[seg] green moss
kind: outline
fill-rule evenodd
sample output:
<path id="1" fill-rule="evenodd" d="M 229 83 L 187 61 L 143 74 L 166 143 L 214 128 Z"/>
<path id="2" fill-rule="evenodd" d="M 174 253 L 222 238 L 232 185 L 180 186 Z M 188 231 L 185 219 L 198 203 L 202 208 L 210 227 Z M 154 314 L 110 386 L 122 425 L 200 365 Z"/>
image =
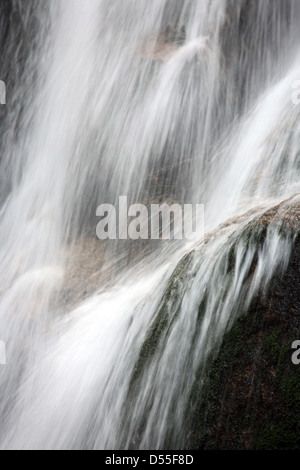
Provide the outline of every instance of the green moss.
<path id="1" fill-rule="evenodd" d="M 231 448 L 241 448 L 246 445 L 254 449 L 289 449 L 300 448 L 300 367 L 292 366 L 290 350 L 291 341 L 287 337 L 288 328 L 279 316 L 274 320 L 266 314 L 266 301 L 258 296 L 252 303 L 248 313 L 244 311 L 242 306 L 236 306 L 236 311 L 232 312 L 231 318 L 238 317 L 236 321 L 227 328 L 220 348 L 212 353 L 206 365 L 200 364 L 187 406 L 187 440 L 186 449 L 221 449 L 227 445 L 226 426 L 230 427 Z M 141 378 L 145 374 L 152 358 L 164 348 L 171 328 L 178 315 L 185 292 L 183 287 L 194 259 L 201 260 L 201 251 L 191 253 L 183 258 L 172 275 L 155 317 L 146 334 L 131 381 L 129 396 L 133 399 Z M 248 226 L 237 238 L 233 238 L 231 244 L 215 267 L 223 280 L 218 293 L 218 305 L 225 301 L 235 269 L 237 248 L 240 243 L 247 247 L 253 247 L 253 261 L 247 280 L 251 278 L 256 266 L 257 253 L 267 237 L 267 225 L 255 226 Z M 203 295 L 198 310 L 198 322 L 200 326 L 207 308 L 209 292 Z M 267 394 L 276 393 L 276 402 L 267 404 L 263 397 L 259 406 L 257 402 L 264 386 Z M 243 392 L 238 411 L 235 407 L 237 399 L 234 393 Z M 243 374 L 244 368 L 250 366 L 252 378 Z M 266 373 L 266 377 L 256 375 L 252 369 L 258 367 L 258 374 Z M 193 263 L 193 274 L 198 270 Z M 279 409 L 277 415 L 275 407 L 278 403 Z M 240 379 L 245 381 L 241 386 Z M 280 235 L 288 235 L 281 231 Z M 247 400 L 248 392 L 251 400 Z"/>
<path id="2" fill-rule="evenodd" d="M 143 372 L 148 362 L 155 353 L 160 342 L 167 337 L 168 332 L 176 318 L 180 308 L 182 299 L 184 292 L 180 287 L 186 275 L 192 261 L 194 252 L 191 252 L 184 256 L 175 269 L 171 277 L 167 288 L 160 305 L 158 312 L 148 330 L 137 361 L 131 381 L 130 390 L 132 390 L 136 382 Z"/>
<path id="3" fill-rule="evenodd" d="M 273 360 L 278 359 L 276 370 L 276 384 L 281 391 L 282 403 L 284 411 L 284 415 L 267 423 L 258 437 L 257 446 L 257 450 L 278 450 L 282 449 L 289 450 L 299 450 L 300 446 L 300 367 L 292 364 L 291 359 L 291 341 L 282 341 L 279 334 L 273 334 L 266 343 L 267 349 L 270 356 Z M 276 337 L 278 341 L 276 344 Z"/>
<path id="4" fill-rule="evenodd" d="M 222 415 L 221 421 L 225 419 L 221 408 L 225 405 L 225 414 L 231 403 L 227 401 L 228 387 L 227 376 L 237 369 L 243 373 L 243 365 L 248 352 L 256 352 L 259 345 L 257 333 L 261 332 L 260 336 L 262 360 L 274 368 L 275 380 L 270 386 L 279 397 L 280 410 L 272 409 L 270 416 L 266 414 L 266 424 L 257 431 L 257 419 L 255 398 L 237 413 L 229 412 L 228 416 L 230 429 L 234 436 L 242 436 L 244 430 L 250 430 L 251 440 L 251 448 L 259 450 L 294 449 L 300 449 L 300 367 L 294 366 L 291 361 L 291 342 L 284 338 L 284 333 L 280 328 L 264 334 L 263 329 L 263 317 L 258 314 L 251 317 L 243 316 L 237 320 L 231 330 L 226 333 L 217 356 L 210 358 L 205 371 L 200 370 L 190 400 L 194 402 L 193 416 L 190 423 L 190 438 L 188 444 L 188 449 L 221 449 L 224 444 L 224 423 L 222 422 L 222 431 L 218 430 L 219 419 Z M 266 382 L 269 377 L 265 377 Z"/>
<path id="5" fill-rule="evenodd" d="M 244 229 L 240 236 L 239 241 L 240 242 L 247 248 L 251 246 L 255 246 L 257 248 L 264 243 L 265 240 L 267 236 L 267 226 L 263 225 L 257 225 L 253 226 L 251 223 L 249 226 Z"/>
<path id="6" fill-rule="evenodd" d="M 226 332 L 220 349 L 217 354 L 211 356 L 204 370 L 200 367 L 191 395 L 189 402 L 194 403 L 193 416 L 190 423 L 190 435 L 193 437 L 189 439 L 188 448 L 192 450 L 206 448 L 206 442 L 210 432 L 210 428 L 216 423 L 217 414 L 219 410 L 220 402 L 220 398 L 223 392 L 224 379 L 229 368 L 234 366 L 239 360 L 245 346 L 243 336 L 245 318 L 242 317 L 238 319 L 230 330 Z M 215 436 L 213 445 L 210 448 L 220 449 L 217 437 Z M 235 418 L 240 421 L 240 415 Z"/>
<path id="7" fill-rule="evenodd" d="M 281 347 L 280 333 L 280 329 L 276 329 L 269 335 L 267 337 L 264 342 L 264 350 L 271 358 L 274 363 L 276 363 L 279 359 Z"/>

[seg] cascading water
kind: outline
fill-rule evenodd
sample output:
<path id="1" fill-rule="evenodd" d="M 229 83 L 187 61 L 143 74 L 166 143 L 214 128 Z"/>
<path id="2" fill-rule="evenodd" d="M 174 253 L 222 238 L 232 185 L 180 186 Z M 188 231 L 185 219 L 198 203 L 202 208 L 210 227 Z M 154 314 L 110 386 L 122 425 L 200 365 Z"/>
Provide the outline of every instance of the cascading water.
<path id="1" fill-rule="evenodd" d="M 203 373 L 208 356 L 219 347 L 224 333 L 249 304 L 259 288 L 266 288 L 274 272 L 287 266 L 293 241 L 289 234 L 282 236 L 272 223 L 258 245 L 249 230 L 261 215 L 278 204 L 284 213 L 284 201 L 299 202 L 299 108 L 292 102 L 292 84 L 300 78 L 298 28 L 300 19 L 298 1 L 162 0 L 52 0 L 46 8 L 41 1 L 33 2 L 32 11 L 13 0 L 3 6 L 1 23 L 11 25 L 2 37 L 3 72 L 8 88 L 8 105 L 1 127 L 1 177 L 0 270 L 2 282 L 0 304 L 0 338 L 7 344 L 7 365 L 0 368 L 0 441 L 2 449 L 130 449 L 184 448 L 187 444 L 187 425 L 193 405 L 190 400 L 194 382 Z M 103 242 L 104 260 L 95 291 L 85 296 L 78 285 L 81 302 L 76 306 L 63 300 L 69 246 L 79 255 L 81 244 L 96 236 L 96 207 L 102 203 L 117 204 L 121 195 L 127 195 L 129 203 L 160 201 L 205 204 L 205 239 L 189 245 L 177 242 L 148 241 L 146 253 L 136 241 Z"/>

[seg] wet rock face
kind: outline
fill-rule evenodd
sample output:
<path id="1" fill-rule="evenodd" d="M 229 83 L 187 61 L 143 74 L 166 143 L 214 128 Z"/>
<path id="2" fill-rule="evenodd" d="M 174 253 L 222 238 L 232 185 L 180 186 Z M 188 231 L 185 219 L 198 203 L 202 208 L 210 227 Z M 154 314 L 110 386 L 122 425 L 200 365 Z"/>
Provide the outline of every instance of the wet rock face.
<path id="1" fill-rule="evenodd" d="M 231 330 L 225 336 L 217 357 L 211 360 L 205 376 L 202 392 L 200 392 L 200 383 L 195 385 L 195 395 L 199 394 L 199 400 L 193 414 L 187 447 L 197 449 L 300 449 L 300 365 L 293 365 L 292 356 L 294 351 L 291 347 L 293 342 L 300 339 L 300 239 L 297 237 L 287 271 L 282 275 L 275 276 L 266 295 L 260 292 L 254 300 L 247 315 L 239 318 Z"/>
<path id="2" fill-rule="evenodd" d="M 242 112 L 251 94 L 257 90 L 257 73 L 264 74 L 264 80 L 268 80 L 269 74 L 274 74 L 275 70 L 269 69 L 270 63 L 276 64 L 279 57 L 283 58 L 288 55 L 289 43 L 292 39 L 291 21 L 294 11 L 294 5 L 293 1 L 280 0 L 273 2 L 266 0 L 227 0 L 224 22 L 220 32 L 220 43 L 223 72 L 228 84 L 234 84 L 235 113 Z M 263 11 L 269 11 L 268 15 L 264 15 Z M 244 66 L 247 62 L 251 67 Z"/>
<path id="3" fill-rule="evenodd" d="M 180 436 L 170 428 L 162 447 L 166 449 L 174 448 L 199 449 L 282 449 L 299 448 L 300 402 L 298 398 L 300 382 L 300 367 L 292 364 L 292 344 L 300 338 L 300 241 L 299 232 L 300 206 L 287 201 L 256 215 L 251 212 L 230 220 L 213 233 L 208 234 L 201 249 L 192 251 L 183 258 L 172 275 L 156 315 L 148 329 L 131 380 L 128 403 L 136 399 L 144 379 L 157 364 L 157 351 L 165 351 L 169 334 L 179 314 L 186 287 L 199 271 L 202 250 L 216 239 L 242 223 L 242 229 L 223 253 L 221 267 L 228 289 L 237 265 L 237 246 L 243 246 L 251 251 L 256 247 L 237 302 L 231 302 L 230 319 L 219 350 L 219 342 L 214 343 L 213 356 L 208 358 L 208 362 L 199 355 L 197 370 L 187 361 L 183 373 L 193 371 L 193 383 L 185 395 L 185 415 Z M 292 255 L 284 273 L 274 275 L 266 292 L 258 291 L 246 312 L 244 293 L 251 287 L 251 281 L 257 272 L 261 261 L 258 252 L 265 247 L 270 231 L 281 239 L 292 241 Z M 196 306 L 198 313 L 196 323 L 200 326 L 206 312 L 208 293 L 207 290 Z M 134 449 L 139 441 L 149 412 L 146 408 L 134 440 Z M 225 302 L 221 291 L 215 306 Z M 194 343 L 190 343 L 189 356 L 193 356 Z M 174 407 L 178 406 L 178 394 L 174 401 Z M 214 328 L 216 324 L 210 324 L 210 329 Z M 192 331 L 197 335 L 197 328 Z"/>

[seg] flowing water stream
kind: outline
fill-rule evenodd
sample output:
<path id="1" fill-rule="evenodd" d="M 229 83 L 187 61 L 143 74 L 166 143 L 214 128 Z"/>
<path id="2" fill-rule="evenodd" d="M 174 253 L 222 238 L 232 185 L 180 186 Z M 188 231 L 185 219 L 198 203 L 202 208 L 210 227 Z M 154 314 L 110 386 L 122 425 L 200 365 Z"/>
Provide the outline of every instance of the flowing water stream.
<path id="1" fill-rule="evenodd" d="M 249 304 L 260 288 L 266 288 L 274 272 L 287 266 L 293 242 L 292 235 L 282 235 L 271 223 L 259 247 L 254 236 L 245 244 L 244 233 L 268 209 L 281 203 L 277 219 L 290 203 L 298 202 L 300 190 L 299 144 L 300 140 L 300 107 L 292 103 L 293 83 L 300 79 L 299 6 L 298 0 L 150 0 L 60 0 L 24 2 L 9 0 L 1 12 L 3 80 L 7 81 L 7 106 L 1 123 L 0 314 L 0 339 L 6 343 L 7 365 L 0 368 L 0 446 L 4 449 L 174 449 L 187 447 L 189 418 L 193 406 L 190 398 L 195 380 L 203 372 L 208 356 L 218 348 L 226 330 Z M 205 204 L 205 238 L 194 243 L 151 241 L 142 246 L 134 241 L 99 242 L 104 245 L 103 271 L 95 290 L 75 305 L 63 303 L 61 293 L 68 268 L 67 255 L 70 244 L 80 247 L 81 241 L 96 238 L 96 208 L 101 203 L 117 204 L 123 194 L 132 203 L 168 202 Z M 234 268 L 228 266 L 234 252 Z M 251 283 L 248 277 L 256 261 Z"/>

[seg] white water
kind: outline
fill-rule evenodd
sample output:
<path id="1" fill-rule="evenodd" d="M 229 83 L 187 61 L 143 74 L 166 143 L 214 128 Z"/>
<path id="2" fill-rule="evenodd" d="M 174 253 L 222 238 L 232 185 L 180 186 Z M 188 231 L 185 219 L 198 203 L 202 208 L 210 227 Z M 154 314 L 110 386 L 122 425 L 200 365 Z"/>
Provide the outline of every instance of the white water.
<path id="1" fill-rule="evenodd" d="M 300 77 L 297 29 L 299 22 L 297 2 L 257 1 L 256 11 L 248 12 L 247 26 L 239 21 L 243 12 L 241 1 L 232 9 L 226 0 L 203 1 L 125 0 L 121 3 L 113 0 L 54 0 L 49 11 L 39 12 L 38 50 L 31 52 L 24 74 L 37 70 L 39 79 L 29 89 L 21 122 L 17 121 L 15 108 L 10 107 L 3 128 L 1 171 L 9 181 L 1 211 L 0 236 L 0 270 L 2 282 L 0 305 L 0 338 L 7 344 L 7 365 L 0 370 L 1 447 L 22 449 L 91 448 L 181 448 L 186 442 L 187 401 L 199 367 L 219 344 L 225 330 L 251 301 L 259 287 L 266 287 L 276 269 L 287 266 L 292 240 L 280 237 L 270 226 L 263 248 L 237 241 L 249 221 L 268 208 L 289 198 L 297 199 L 300 191 L 298 155 L 299 149 L 299 108 L 292 103 L 292 83 Z M 211 239 L 205 247 L 200 243 L 168 301 L 162 300 L 172 273 L 183 254 L 193 247 L 173 244 L 151 246 L 147 260 L 136 263 L 129 243 L 106 247 L 106 266 L 112 264 L 110 286 L 99 284 L 98 291 L 67 315 L 57 296 L 63 285 L 66 268 L 66 246 L 70 240 L 79 240 L 87 233 L 95 235 L 95 211 L 99 203 L 114 203 L 125 193 L 131 201 L 174 200 L 183 203 L 206 203 L 206 232 L 214 231 L 222 222 L 253 209 L 252 213 Z M 137 363 L 151 323 L 160 316 L 162 304 L 169 328 L 163 328 L 156 346 L 140 370 Z M 184 25 L 187 38 L 170 41 L 159 54 L 156 48 L 168 24 L 174 24 L 178 35 Z M 233 276 L 228 276 L 229 251 L 234 244 L 236 259 Z M 256 255 L 258 260 L 252 283 L 248 286 L 248 275 Z M 21 82 L 14 93 L 14 102 L 20 99 Z M 131 381 L 137 367 L 139 376 L 133 387 Z M 198 312 L 205 299 L 203 318 L 199 319 Z M 20 13 L 26 25 L 28 12 Z M 10 130 L 18 128 L 19 138 Z M 289 14 L 293 20 L 286 26 Z"/>

